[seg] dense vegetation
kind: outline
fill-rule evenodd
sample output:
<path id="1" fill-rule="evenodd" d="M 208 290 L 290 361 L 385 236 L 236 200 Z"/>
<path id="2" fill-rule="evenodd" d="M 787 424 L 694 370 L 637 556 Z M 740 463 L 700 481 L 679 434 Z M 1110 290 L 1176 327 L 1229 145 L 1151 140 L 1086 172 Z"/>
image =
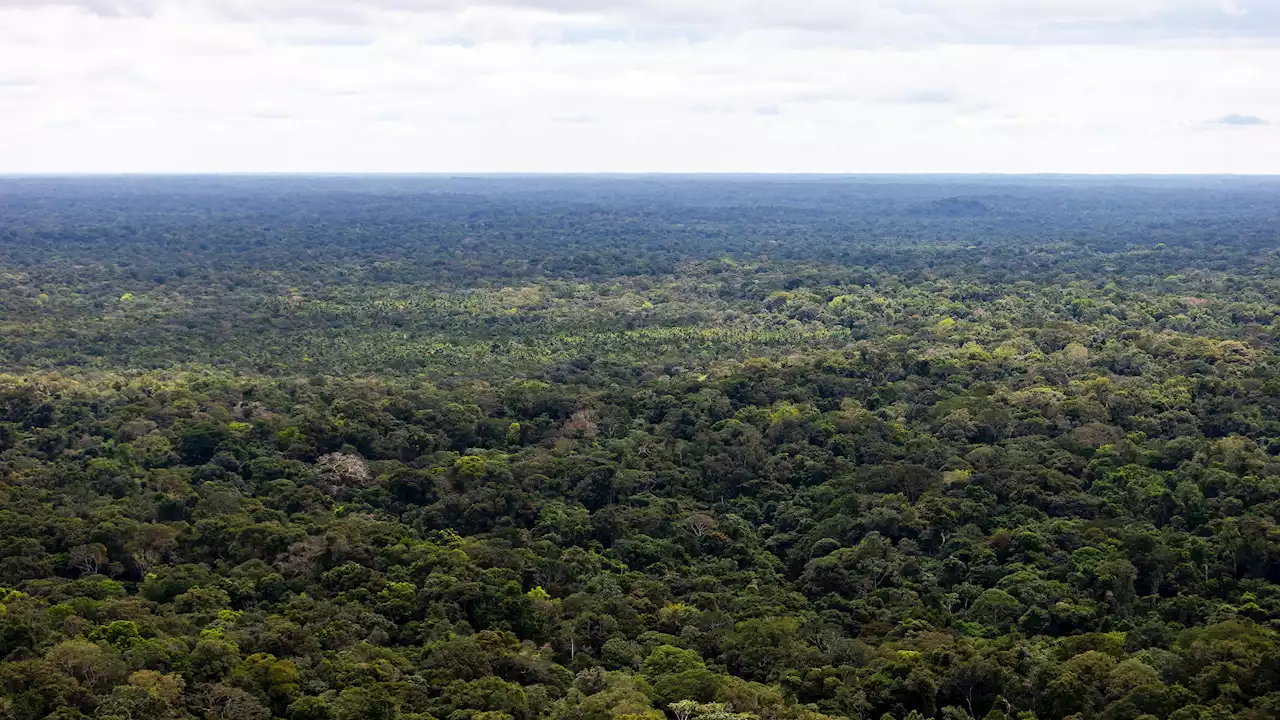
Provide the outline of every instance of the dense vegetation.
<path id="1" fill-rule="evenodd" d="M 0 179 L 0 719 L 203 720 L 800 720 L 959 719 L 1260 720 L 1280 715 L 1280 180 L 888 178 L 331 178 Z"/>

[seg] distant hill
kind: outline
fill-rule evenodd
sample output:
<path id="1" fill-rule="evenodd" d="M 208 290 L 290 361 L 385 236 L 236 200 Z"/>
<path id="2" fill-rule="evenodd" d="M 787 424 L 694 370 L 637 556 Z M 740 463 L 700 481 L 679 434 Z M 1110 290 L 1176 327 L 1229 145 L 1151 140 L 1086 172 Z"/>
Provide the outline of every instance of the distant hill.
<path id="1" fill-rule="evenodd" d="M 976 199 L 960 197 L 947 197 L 916 208 L 910 213 L 917 216 L 932 217 L 965 217 L 986 215 L 992 212 L 993 208 L 989 205 Z"/>

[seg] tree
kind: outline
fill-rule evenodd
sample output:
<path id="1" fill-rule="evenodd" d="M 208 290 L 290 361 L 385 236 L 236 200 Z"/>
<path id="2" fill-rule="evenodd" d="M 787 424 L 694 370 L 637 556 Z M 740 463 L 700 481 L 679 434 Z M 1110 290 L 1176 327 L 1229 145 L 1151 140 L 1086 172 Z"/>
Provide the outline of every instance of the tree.
<path id="1" fill-rule="evenodd" d="M 64 641 L 50 648 L 45 654 L 45 661 L 56 671 L 77 679 L 91 686 L 104 686 L 113 682 L 123 673 L 124 667 L 115 653 L 82 638 L 77 638 Z"/>
<path id="2" fill-rule="evenodd" d="M 383 690 L 358 687 L 344 689 L 333 703 L 333 716 L 335 720 L 392 720 L 398 716 L 398 710 L 394 699 Z"/>
<path id="3" fill-rule="evenodd" d="M 241 689 L 219 684 L 208 684 L 197 687 L 189 697 L 188 705 L 207 720 L 268 720 L 271 716 L 270 711 L 253 696 Z"/>
<path id="4" fill-rule="evenodd" d="M 85 575 L 97 574 L 106 564 L 108 559 L 106 547 L 99 543 L 76 546 L 70 551 L 68 559 L 69 564 Z"/>
<path id="5" fill-rule="evenodd" d="M 133 685 L 115 686 L 95 711 L 95 717 L 104 720 L 163 720 L 172 716 L 172 709 L 170 703 L 157 693 L 146 688 Z"/>
<path id="6" fill-rule="evenodd" d="M 705 664 L 702 658 L 694 651 L 669 645 L 660 645 L 655 647 L 641 665 L 641 673 L 651 680 L 664 676 L 692 670 L 705 669 Z"/>
<path id="7" fill-rule="evenodd" d="M 729 705 L 722 703 L 700 703 L 692 701 L 683 701 L 672 704 L 670 709 L 677 720 L 754 720 L 755 716 L 748 713 L 735 713 Z"/>
<path id="8" fill-rule="evenodd" d="M 373 478 L 363 459 L 356 455 L 343 453 L 329 453 L 317 459 L 315 468 L 322 488 L 326 492 L 333 495 L 345 489 L 366 487 Z"/>
<path id="9" fill-rule="evenodd" d="M 995 588 L 991 588 L 982 592 L 970 608 L 970 614 L 974 619 L 1005 630 L 1021 615 L 1022 605 L 1018 600 L 1005 591 Z"/>

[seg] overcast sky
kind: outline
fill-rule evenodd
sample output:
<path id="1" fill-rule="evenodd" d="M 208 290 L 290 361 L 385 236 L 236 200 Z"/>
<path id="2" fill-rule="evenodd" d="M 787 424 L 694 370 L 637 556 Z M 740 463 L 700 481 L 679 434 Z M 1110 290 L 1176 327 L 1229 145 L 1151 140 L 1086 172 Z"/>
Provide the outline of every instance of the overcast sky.
<path id="1" fill-rule="evenodd" d="M 1280 0 L 0 0 L 0 172 L 525 172 L 1005 172 L 1280 173 Z"/>

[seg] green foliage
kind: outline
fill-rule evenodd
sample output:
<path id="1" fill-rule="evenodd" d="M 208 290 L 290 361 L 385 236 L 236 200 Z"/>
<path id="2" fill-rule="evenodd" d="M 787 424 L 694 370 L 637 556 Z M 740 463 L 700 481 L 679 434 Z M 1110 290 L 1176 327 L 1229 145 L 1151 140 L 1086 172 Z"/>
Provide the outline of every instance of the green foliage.
<path id="1" fill-rule="evenodd" d="M 1076 181 L 654 180 L 238 179 L 0 180 L 0 611 L 0 717 L 201 720 L 713 720 L 948 719 L 1256 720 L 1280 715 L 1280 331 L 1280 277 L 1273 181 L 1186 187 L 1172 181 Z"/>

